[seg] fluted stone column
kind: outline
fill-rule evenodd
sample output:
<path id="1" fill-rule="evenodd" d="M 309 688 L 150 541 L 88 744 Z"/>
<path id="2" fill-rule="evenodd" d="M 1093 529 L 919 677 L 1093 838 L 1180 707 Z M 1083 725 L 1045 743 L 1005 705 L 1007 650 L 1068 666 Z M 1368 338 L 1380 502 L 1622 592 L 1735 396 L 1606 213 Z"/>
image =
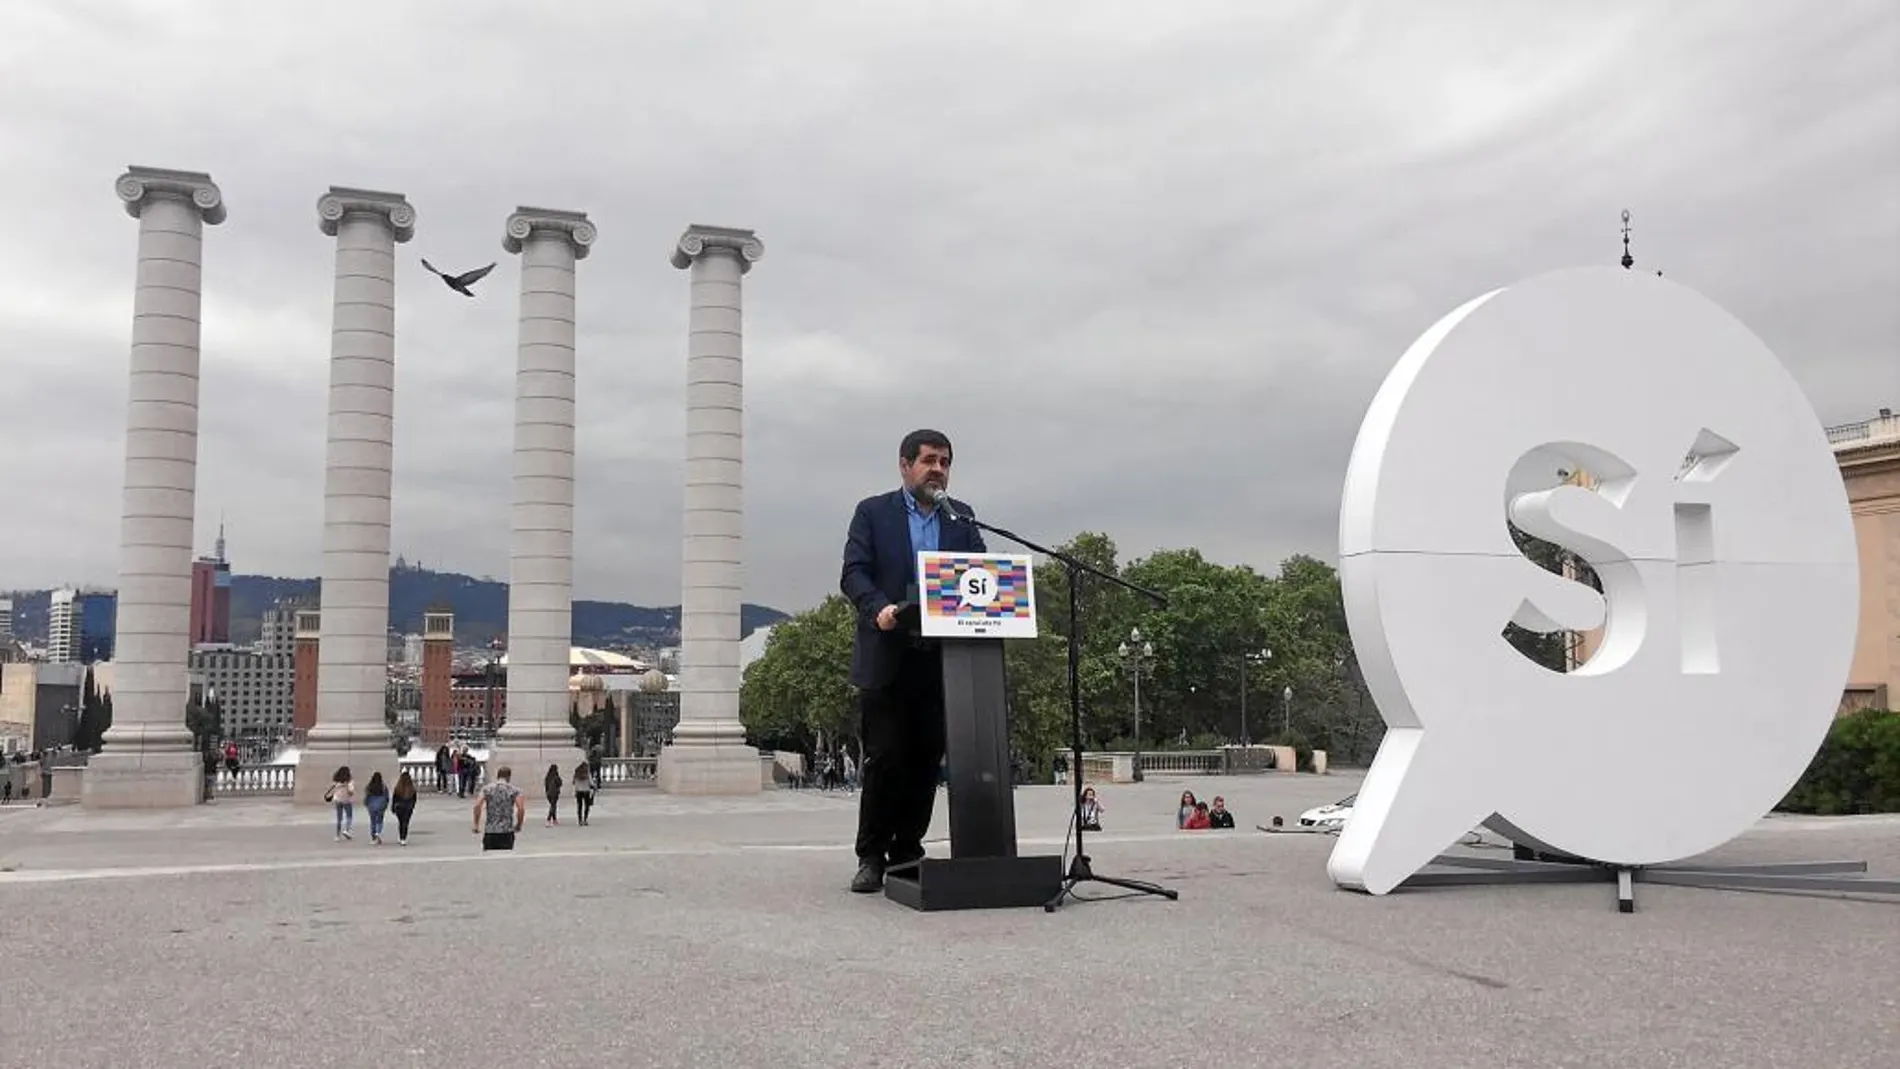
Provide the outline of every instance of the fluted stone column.
<path id="1" fill-rule="evenodd" d="M 520 257 L 520 275 L 507 668 L 507 716 L 489 762 L 490 770 L 511 766 L 515 783 L 526 786 L 541 783 L 549 764 L 558 765 L 565 780 L 585 754 L 575 743 L 570 718 L 569 667 L 572 642 L 572 572 L 576 372 L 575 349 L 575 281 L 577 261 L 587 255 L 597 232 L 583 213 L 520 207 L 506 222 L 503 249 Z"/>
<path id="2" fill-rule="evenodd" d="M 742 277 L 764 252 L 753 231 L 694 225 L 684 232 L 670 260 L 675 268 L 690 269 L 690 288 L 681 629 L 681 717 L 670 744 L 660 754 L 656 780 L 665 792 L 685 794 L 740 794 L 760 791 L 763 776 L 757 751 L 747 745 L 739 716 L 739 659 L 743 556 L 743 475 Z"/>
<path id="3" fill-rule="evenodd" d="M 81 804 L 94 807 L 188 806 L 203 800 L 202 764 L 184 720 L 188 696 L 188 644 L 197 455 L 203 226 L 226 219 L 220 191 L 207 174 L 133 166 L 117 180 L 115 191 L 139 227 L 129 378 L 115 654 L 114 722 L 82 780 Z"/>
<path id="4" fill-rule="evenodd" d="M 325 481 L 323 562 L 319 609 L 323 634 L 318 649 L 317 717 L 299 761 L 295 798 L 303 802 L 319 802 L 337 766 L 348 765 L 359 788 L 378 770 L 392 784 L 399 770 L 384 718 L 388 655 L 388 585 L 395 364 L 395 245 L 412 237 L 416 214 L 403 195 L 333 186 L 317 203 L 321 233 L 336 238 L 335 276 Z"/>

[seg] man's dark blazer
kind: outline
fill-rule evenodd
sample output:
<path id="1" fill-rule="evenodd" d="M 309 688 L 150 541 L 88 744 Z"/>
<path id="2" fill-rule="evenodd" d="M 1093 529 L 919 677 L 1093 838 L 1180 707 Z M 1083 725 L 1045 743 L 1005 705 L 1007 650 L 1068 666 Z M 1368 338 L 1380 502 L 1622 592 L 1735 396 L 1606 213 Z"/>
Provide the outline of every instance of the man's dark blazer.
<path id="1" fill-rule="evenodd" d="M 901 489 L 871 496 L 857 503 L 844 546 L 840 590 L 856 605 L 857 621 L 849 682 L 862 689 L 888 685 L 895 676 L 909 636 L 902 626 L 887 632 L 877 629 L 876 616 L 885 606 L 916 599 L 915 561 L 904 494 Z M 952 498 L 950 503 L 960 518 L 939 517 L 939 550 L 946 552 L 987 552 L 981 531 L 966 519 L 975 513 L 965 502 Z"/>

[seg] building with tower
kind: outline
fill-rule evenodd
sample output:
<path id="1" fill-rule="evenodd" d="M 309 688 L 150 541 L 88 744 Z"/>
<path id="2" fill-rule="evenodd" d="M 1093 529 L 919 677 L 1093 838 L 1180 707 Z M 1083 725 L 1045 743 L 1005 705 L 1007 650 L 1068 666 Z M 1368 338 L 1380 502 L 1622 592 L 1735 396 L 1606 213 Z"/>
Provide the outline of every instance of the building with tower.
<path id="1" fill-rule="evenodd" d="M 440 745 L 448 740 L 452 723 L 452 702 L 454 635 L 454 618 L 451 612 L 439 607 L 424 613 L 424 627 L 421 642 L 421 698 L 419 724 L 421 740 L 432 745 Z"/>
<path id="2" fill-rule="evenodd" d="M 316 723 L 320 628 L 320 611 L 312 608 L 298 608 L 294 610 L 293 637 L 293 687 L 292 692 L 293 714 L 292 721 L 294 730 L 299 733 L 306 731 Z"/>
<path id="3" fill-rule="evenodd" d="M 226 545 L 223 528 L 221 523 L 213 555 L 194 559 L 191 568 L 191 593 L 189 631 L 191 646 L 230 643 L 231 606 L 231 571 L 225 551 Z"/>

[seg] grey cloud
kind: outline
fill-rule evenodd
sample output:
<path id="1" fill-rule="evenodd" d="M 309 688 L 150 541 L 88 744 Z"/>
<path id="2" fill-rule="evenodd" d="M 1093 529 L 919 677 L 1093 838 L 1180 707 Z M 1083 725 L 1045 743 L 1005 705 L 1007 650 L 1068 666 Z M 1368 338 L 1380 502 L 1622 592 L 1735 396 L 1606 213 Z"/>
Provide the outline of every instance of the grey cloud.
<path id="1" fill-rule="evenodd" d="M 186 21 L 163 5 L 94 3 L 0 13 L 0 39 L 33 43 L 0 67 L 0 98 L 35 102 L 0 123 L 11 191 L 60 237 L 0 263 L 0 444 L 12 458 L 54 452 L 69 469 L 15 463 L 9 495 L 57 524 L 0 517 L 1 585 L 113 578 L 123 376 L 134 230 L 108 186 L 127 161 L 210 170 L 225 190 L 231 221 L 207 234 L 201 524 L 227 513 L 242 570 L 317 573 L 332 243 L 315 228 L 314 200 L 331 183 L 400 190 L 418 207 L 418 237 L 400 251 L 396 551 L 446 567 L 505 576 L 516 273 L 499 233 L 515 204 L 589 210 L 602 237 L 580 269 L 581 407 L 577 564 L 581 594 L 668 603 L 677 597 L 686 280 L 665 257 L 687 222 L 757 227 L 768 253 L 747 280 L 749 597 L 795 609 L 830 591 L 849 503 L 893 482 L 896 440 L 913 425 L 940 425 L 959 442 L 958 488 L 992 518 L 1055 540 L 1085 528 L 1110 531 L 1130 554 L 1184 543 L 1268 569 L 1291 551 L 1332 557 L 1340 477 L 1363 409 L 1399 351 L 1441 314 L 1479 292 L 1555 266 L 1615 260 L 1617 210 L 1634 210 L 1638 262 L 1702 290 L 1744 319 L 1790 366 L 1827 422 L 1854 419 L 1900 395 L 1900 14 L 1872 2 L 1418 8 L 1383 4 L 1097 4 L 1078 14 L 1006 5 L 706 5 L 640 11 L 610 4 L 329 4 L 319 18 L 281 19 L 265 4 Z M 475 303 L 450 293 L 413 262 L 424 253 L 440 266 L 502 262 Z M 94 415 L 62 421 L 55 399 L 77 396 Z"/>

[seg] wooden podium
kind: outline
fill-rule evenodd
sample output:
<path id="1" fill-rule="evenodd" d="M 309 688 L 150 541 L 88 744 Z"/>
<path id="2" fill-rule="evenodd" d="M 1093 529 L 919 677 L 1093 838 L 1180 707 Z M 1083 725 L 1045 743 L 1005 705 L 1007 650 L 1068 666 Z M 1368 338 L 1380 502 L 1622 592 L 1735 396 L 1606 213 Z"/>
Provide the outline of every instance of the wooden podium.
<path id="1" fill-rule="evenodd" d="M 1061 892 L 1064 873 L 1059 855 L 1018 855 L 1011 772 L 1005 662 L 1002 639 L 1036 635 L 1029 556 L 925 552 L 919 554 L 919 599 L 900 614 L 900 625 L 941 642 L 951 848 L 949 859 L 926 857 L 916 866 L 889 870 L 885 885 L 887 898 L 922 911 L 1042 906 Z"/>

